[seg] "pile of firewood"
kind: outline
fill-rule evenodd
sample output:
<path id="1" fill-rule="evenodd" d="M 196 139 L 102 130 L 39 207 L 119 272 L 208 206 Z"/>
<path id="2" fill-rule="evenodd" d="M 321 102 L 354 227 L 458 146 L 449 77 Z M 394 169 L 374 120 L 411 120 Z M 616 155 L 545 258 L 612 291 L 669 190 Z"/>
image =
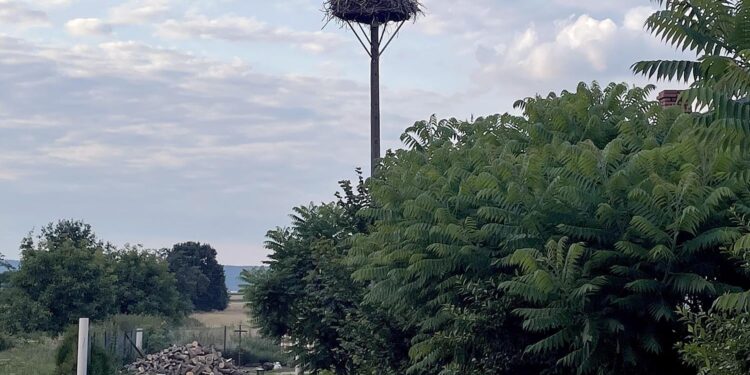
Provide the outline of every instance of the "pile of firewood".
<path id="1" fill-rule="evenodd" d="M 245 374 L 233 364 L 231 359 L 227 360 L 223 359 L 221 352 L 216 351 L 212 346 L 210 349 L 204 349 L 198 342 L 194 342 L 187 346 L 173 346 L 158 353 L 149 355 L 125 367 L 129 373 L 148 375 L 238 375 Z"/>

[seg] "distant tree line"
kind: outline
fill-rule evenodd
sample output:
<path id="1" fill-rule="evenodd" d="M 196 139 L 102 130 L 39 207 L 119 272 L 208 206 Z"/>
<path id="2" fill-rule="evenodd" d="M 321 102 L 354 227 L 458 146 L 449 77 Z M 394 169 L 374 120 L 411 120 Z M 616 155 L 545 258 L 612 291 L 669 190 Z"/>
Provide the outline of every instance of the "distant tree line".
<path id="1" fill-rule="evenodd" d="M 128 245 L 118 248 L 99 239 L 88 224 L 80 221 L 63 220 L 43 227 L 38 235 L 29 234 L 21 243 L 21 266 L 16 270 L 4 273 L 0 287 L 0 332 L 17 333 L 40 331 L 58 333 L 82 316 L 97 320 L 115 314 L 159 315 L 178 320 L 194 310 L 224 310 L 229 302 L 222 267 L 216 262 L 216 251 L 208 245 L 192 242 L 177 244 L 171 249 L 155 251 Z"/>

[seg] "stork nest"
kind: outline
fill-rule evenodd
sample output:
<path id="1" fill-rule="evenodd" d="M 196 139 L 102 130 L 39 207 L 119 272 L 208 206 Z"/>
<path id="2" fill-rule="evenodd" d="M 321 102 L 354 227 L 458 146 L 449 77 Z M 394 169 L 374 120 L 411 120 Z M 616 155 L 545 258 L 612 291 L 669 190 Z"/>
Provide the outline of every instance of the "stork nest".
<path id="1" fill-rule="evenodd" d="M 370 24 L 375 23 L 384 24 L 388 22 L 400 22 L 409 20 L 416 17 L 422 13 L 422 7 L 419 0 L 326 0 L 324 4 L 324 11 L 329 19 L 335 19 L 344 22 L 357 22 L 365 24 Z"/>

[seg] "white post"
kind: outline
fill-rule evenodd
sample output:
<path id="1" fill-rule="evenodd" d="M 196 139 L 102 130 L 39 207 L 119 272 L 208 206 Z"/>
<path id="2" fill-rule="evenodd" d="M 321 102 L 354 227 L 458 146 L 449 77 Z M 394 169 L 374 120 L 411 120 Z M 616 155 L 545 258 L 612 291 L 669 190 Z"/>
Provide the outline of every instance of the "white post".
<path id="1" fill-rule="evenodd" d="M 89 335 L 89 318 L 79 318 L 78 345 L 77 368 L 77 375 L 87 375 L 88 359 Z"/>
<path id="2" fill-rule="evenodd" d="M 136 335 L 135 342 L 136 348 L 141 351 L 143 350 L 143 329 L 139 328 L 136 331 Z"/>
<path id="3" fill-rule="evenodd" d="M 298 363 L 295 367 L 295 375 L 304 375 L 304 371 L 301 365 Z M 298 362 L 299 362 L 300 359 L 299 356 L 295 356 L 295 361 Z"/>

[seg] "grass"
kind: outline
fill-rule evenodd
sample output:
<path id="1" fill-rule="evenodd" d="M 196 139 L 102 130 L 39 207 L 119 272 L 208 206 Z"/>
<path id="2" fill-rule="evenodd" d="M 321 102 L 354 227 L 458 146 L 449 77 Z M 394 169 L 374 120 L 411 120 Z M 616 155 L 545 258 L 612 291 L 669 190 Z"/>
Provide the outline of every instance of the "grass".
<path id="1" fill-rule="evenodd" d="M 234 294 L 230 296 L 230 300 L 228 308 L 223 311 L 219 311 L 196 313 L 192 314 L 190 317 L 200 322 L 206 327 L 239 326 L 240 323 L 244 326 L 249 326 L 248 312 L 244 305 L 241 295 Z M 251 333 L 254 337 L 259 335 L 256 329 L 251 329 Z"/>
<path id="2" fill-rule="evenodd" d="M 9 350 L 0 352 L 0 374 L 7 375 L 53 375 L 55 368 L 55 357 L 58 344 L 57 340 L 46 338 L 41 339 L 20 343 L 19 342 L 18 346 Z"/>
<path id="3" fill-rule="evenodd" d="M 177 327 L 166 327 L 169 331 L 167 340 L 171 343 L 184 344 L 197 341 L 206 346 L 212 345 L 223 350 L 225 326 L 227 333 L 227 346 L 232 349 L 226 354 L 237 354 L 238 339 L 236 331 L 241 323 L 243 330 L 251 331 L 243 334 L 243 347 L 247 352 L 243 353 L 244 359 L 259 361 L 284 361 L 288 360 L 275 343 L 259 337 L 258 330 L 250 327 L 249 318 L 240 294 L 230 296 L 230 306 L 224 311 L 220 311 L 192 314 L 185 325 Z M 0 375 L 53 375 L 55 370 L 55 357 L 59 340 L 42 337 L 38 339 L 18 343 L 14 348 L 0 352 Z M 157 317 L 139 316 L 115 316 L 104 322 L 92 323 L 93 340 L 98 343 L 103 340 L 103 332 L 123 330 L 132 331 L 137 327 L 144 328 L 161 326 L 163 319 Z M 147 343 L 151 336 L 144 339 Z M 159 346 L 169 346 L 165 343 Z"/>

